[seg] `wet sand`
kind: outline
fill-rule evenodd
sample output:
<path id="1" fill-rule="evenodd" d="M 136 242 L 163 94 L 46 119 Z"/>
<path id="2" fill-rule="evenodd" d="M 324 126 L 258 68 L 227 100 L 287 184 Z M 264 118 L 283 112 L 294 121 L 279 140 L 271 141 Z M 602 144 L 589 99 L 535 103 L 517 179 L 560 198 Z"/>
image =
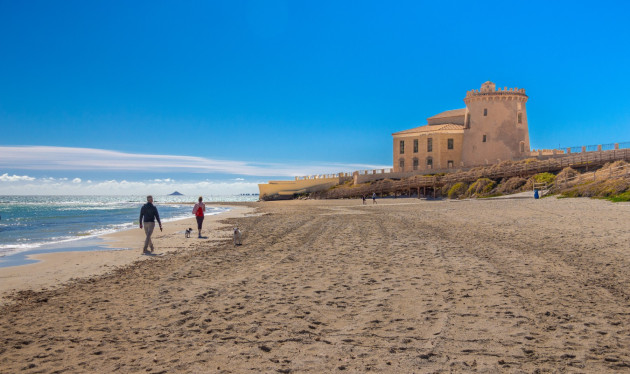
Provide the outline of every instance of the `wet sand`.
<path id="1" fill-rule="evenodd" d="M 257 209 L 257 215 L 230 218 L 217 232 L 217 239 L 186 244 L 182 234 L 173 236 L 164 255 L 137 261 L 96 276 L 73 281 L 53 290 L 19 293 L 0 310 L 0 367 L 2 372 L 149 372 L 153 373 L 338 372 L 438 373 L 443 372 L 630 372 L 630 203 L 614 204 L 597 199 L 494 199 L 459 201 L 422 201 L 414 199 L 381 199 L 377 205 L 362 205 L 360 200 L 267 202 L 249 204 Z M 235 222 L 244 230 L 243 246 L 233 246 L 230 230 Z"/>

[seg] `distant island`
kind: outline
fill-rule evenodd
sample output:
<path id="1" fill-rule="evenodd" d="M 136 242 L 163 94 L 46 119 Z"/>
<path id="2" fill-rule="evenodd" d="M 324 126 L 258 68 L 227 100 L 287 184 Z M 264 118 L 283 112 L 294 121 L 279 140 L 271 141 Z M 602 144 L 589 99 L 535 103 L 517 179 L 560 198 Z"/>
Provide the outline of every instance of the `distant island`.
<path id="1" fill-rule="evenodd" d="M 174 192 L 168 195 L 169 196 L 183 196 L 183 194 L 177 191 Z"/>

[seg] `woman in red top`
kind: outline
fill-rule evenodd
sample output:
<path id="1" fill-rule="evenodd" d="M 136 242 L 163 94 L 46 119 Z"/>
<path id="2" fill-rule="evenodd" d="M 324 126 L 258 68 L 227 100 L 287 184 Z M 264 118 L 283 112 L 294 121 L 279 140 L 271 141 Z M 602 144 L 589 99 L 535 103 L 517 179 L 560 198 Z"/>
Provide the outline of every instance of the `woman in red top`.
<path id="1" fill-rule="evenodd" d="M 196 217 L 198 228 L 199 235 L 198 236 L 199 238 L 203 237 L 201 235 L 202 224 L 204 219 L 204 213 L 206 209 L 205 204 L 201 201 L 203 200 L 201 196 L 200 196 L 198 200 L 198 202 L 194 207 L 192 212 Z"/>

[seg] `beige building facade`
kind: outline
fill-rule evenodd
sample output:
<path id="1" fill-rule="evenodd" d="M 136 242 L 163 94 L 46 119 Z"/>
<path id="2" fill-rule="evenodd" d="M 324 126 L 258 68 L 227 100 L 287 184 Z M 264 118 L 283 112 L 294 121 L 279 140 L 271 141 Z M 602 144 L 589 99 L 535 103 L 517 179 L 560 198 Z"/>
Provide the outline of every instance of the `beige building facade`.
<path id="1" fill-rule="evenodd" d="M 488 81 L 483 84 L 480 90 L 469 90 L 464 100 L 466 107 L 462 109 L 450 110 L 428 118 L 427 125 L 393 133 L 393 148 L 394 172 L 426 171 L 436 169 L 444 169 L 491 164 L 506 160 L 514 160 L 526 157 L 530 154 L 529 138 L 526 109 L 527 96 L 524 89 L 496 89 L 495 84 Z"/>

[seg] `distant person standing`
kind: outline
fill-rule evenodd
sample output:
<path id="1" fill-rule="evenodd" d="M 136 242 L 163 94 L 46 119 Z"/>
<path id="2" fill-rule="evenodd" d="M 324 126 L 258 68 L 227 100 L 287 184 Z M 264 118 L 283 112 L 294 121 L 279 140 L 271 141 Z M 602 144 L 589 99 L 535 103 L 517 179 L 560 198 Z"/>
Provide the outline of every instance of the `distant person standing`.
<path id="1" fill-rule="evenodd" d="M 205 210 L 206 210 L 205 204 L 201 201 L 204 199 L 200 196 L 198 199 L 198 203 L 196 203 L 194 207 L 192 212 L 196 217 L 198 229 L 198 237 L 200 238 L 202 237 L 201 233 Z"/>
<path id="2" fill-rule="evenodd" d="M 153 199 L 150 194 L 147 198 L 147 203 L 142 206 L 140 213 L 139 221 L 140 229 L 142 229 L 144 224 L 144 228 L 146 237 L 143 250 L 143 254 L 147 254 L 154 251 L 154 246 L 152 242 L 151 238 L 155 225 L 155 221 L 156 219 L 159 225 L 160 231 L 162 231 L 162 227 L 159 215 L 157 208 L 153 204 Z M 150 247 L 151 251 L 150 252 L 146 249 Z"/>
<path id="3" fill-rule="evenodd" d="M 375 192 L 373 192 L 372 196 L 373 204 L 377 204 L 376 200 L 376 196 L 377 197 Z"/>
<path id="4" fill-rule="evenodd" d="M 365 193 L 363 196 L 362 194 L 362 200 L 364 206 L 366 203 L 366 198 Z"/>

